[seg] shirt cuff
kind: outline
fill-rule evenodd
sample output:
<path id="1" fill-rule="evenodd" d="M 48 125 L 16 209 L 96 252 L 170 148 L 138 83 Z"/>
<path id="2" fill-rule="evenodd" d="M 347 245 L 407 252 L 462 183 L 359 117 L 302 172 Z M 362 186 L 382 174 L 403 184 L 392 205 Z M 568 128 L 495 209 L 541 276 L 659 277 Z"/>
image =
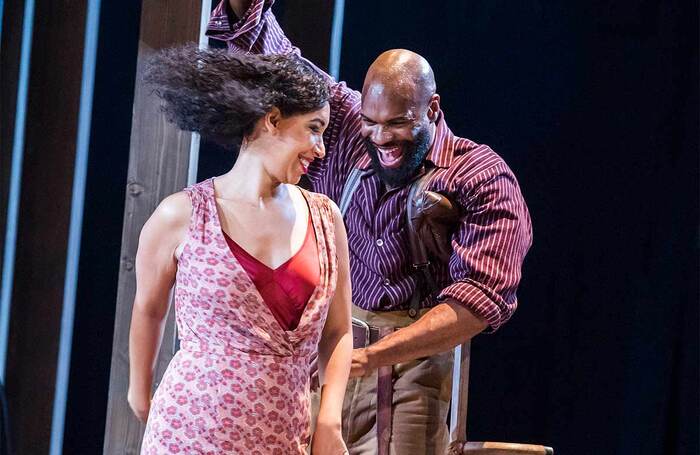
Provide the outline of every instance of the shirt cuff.
<path id="1" fill-rule="evenodd" d="M 504 301 L 498 294 L 481 284 L 473 280 L 465 279 L 454 283 L 444 288 L 436 299 L 441 302 L 449 298 L 453 299 L 473 313 L 474 315 L 488 323 L 489 327 L 483 332 L 487 333 L 493 333 L 504 323 L 508 320 L 514 311 L 517 303 L 509 304 Z"/>

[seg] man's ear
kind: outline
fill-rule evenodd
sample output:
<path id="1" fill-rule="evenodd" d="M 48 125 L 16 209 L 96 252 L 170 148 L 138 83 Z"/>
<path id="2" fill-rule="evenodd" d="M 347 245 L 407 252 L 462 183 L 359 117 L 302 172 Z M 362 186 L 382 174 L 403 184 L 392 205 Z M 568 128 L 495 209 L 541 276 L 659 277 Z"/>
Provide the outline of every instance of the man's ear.
<path id="1" fill-rule="evenodd" d="M 282 116 L 281 111 L 277 107 L 273 107 L 264 117 L 264 121 L 263 124 L 266 130 L 271 133 L 275 134 L 277 130 L 280 120 L 281 122 Z"/>
<path id="2" fill-rule="evenodd" d="M 430 122 L 435 123 L 438 119 L 440 111 L 440 97 L 437 93 L 432 95 L 429 102 L 427 115 Z"/>

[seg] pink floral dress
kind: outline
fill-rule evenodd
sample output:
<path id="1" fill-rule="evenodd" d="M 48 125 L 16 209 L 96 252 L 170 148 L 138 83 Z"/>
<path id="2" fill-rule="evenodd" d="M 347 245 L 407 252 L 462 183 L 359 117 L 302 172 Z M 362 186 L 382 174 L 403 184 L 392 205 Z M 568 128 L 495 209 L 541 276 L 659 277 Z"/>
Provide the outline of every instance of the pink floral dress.
<path id="1" fill-rule="evenodd" d="M 309 206 L 319 254 L 320 278 L 295 330 L 287 331 L 280 326 L 248 276 L 229 249 L 221 228 L 214 198 L 213 178 L 187 188 L 193 207 L 188 236 L 179 256 L 175 293 L 175 308 L 181 348 L 172 359 L 154 396 L 142 445 L 142 454 L 208 454 L 235 453 L 255 455 L 280 454 L 304 454 L 310 441 L 309 386 L 309 358 L 316 351 L 336 283 L 337 269 L 332 208 L 324 195 L 303 191 Z"/>

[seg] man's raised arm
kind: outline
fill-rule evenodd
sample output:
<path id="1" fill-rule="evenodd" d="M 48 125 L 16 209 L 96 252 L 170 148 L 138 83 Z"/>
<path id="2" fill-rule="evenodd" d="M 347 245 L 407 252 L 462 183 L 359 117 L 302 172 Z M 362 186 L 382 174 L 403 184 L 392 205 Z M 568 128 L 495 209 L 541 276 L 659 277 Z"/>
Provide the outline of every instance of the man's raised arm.
<path id="1" fill-rule="evenodd" d="M 213 39 L 226 42 L 230 51 L 237 53 L 250 53 L 261 54 L 293 52 L 299 54 L 299 50 L 292 45 L 283 32 L 270 8 L 275 0 L 222 0 L 214 10 L 211 15 L 206 34 Z"/>
<path id="2" fill-rule="evenodd" d="M 360 130 L 360 93 L 347 87 L 345 83 L 332 81 L 331 86 L 331 95 L 329 101 L 331 109 L 330 123 L 324 135 L 326 150 L 325 159 L 315 160 L 310 167 L 308 176 L 312 183 L 314 191 L 324 193 L 337 202 L 344 186 L 348 174 L 364 152 Z M 267 54 L 272 53 L 294 53 L 301 55 L 299 49 L 294 46 L 285 35 L 270 8 L 275 0 L 222 0 L 212 13 L 208 26 L 207 35 L 212 38 L 226 42 L 230 52 L 235 53 Z M 324 74 L 331 80 L 330 76 L 316 66 L 309 62 L 320 73 Z"/>

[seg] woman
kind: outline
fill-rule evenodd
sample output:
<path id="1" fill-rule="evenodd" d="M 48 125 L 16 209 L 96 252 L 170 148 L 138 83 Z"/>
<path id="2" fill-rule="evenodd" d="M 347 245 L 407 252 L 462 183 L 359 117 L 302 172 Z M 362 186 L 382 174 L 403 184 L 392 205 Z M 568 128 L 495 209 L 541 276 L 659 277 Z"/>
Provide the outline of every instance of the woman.
<path id="1" fill-rule="evenodd" d="M 237 160 L 230 172 L 194 185 L 164 199 L 141 231 L 136 263 L 137 287 L 130 334 L 130 380 L 128 400 L 136 416 L 148 422 L 142 445 L 143 454 L 186 453 L 304 454 L 309 444 L 309 359 L 317 354 L 323 382 L 320 410 L 311 447 L 312 454 L 346 454 L 340 431 L 341 408 L 351 360 L 350 290 L 346 231 L 337 207 L 325 196 L 307 192 L 295 186 L 311 161 L 324 155 L 322 135 L 329 120 L 328 88 L 323 78 L 294 55 L 235 56 L 219 51 L 182 47 L 159 52 L 148 65 L 146 80 L 164 100 L 165 114 L 183 130 L 195 131 L 241 147 Z M 181 343 L 151 401 L 152 374 L 173 283 L 175 287 L 175 311 Z"/>

